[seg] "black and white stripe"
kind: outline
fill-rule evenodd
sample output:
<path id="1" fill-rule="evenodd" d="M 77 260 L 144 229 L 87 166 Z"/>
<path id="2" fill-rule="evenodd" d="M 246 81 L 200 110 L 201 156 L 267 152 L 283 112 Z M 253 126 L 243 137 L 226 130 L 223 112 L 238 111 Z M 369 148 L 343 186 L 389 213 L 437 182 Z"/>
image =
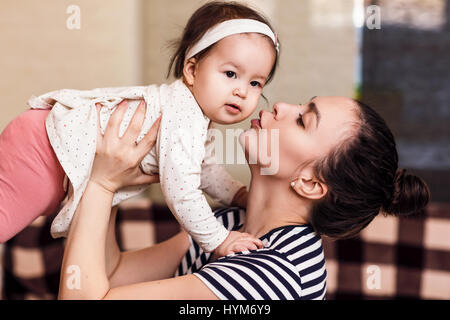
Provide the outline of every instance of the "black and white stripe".
<path id="1" fill-rule="evenodd" d="M 193 273 L 198 277 L 221 299 L 254 299 L 261 300 L 284 299 L 324 299 L 326 291 L 326 279 L 327 275 L 321 239 L 314 231 L 310 225 L 291 225 L 274 229 L 261 238 L 264 244 L 264 248 L 240 253 L 220 258 L 215 262 L 209 263 L 212 254 L 203 252 L 199 246 L 191 240 L 191 246 L 179 266 L 175 276 Z M 215 211 L 216 218 L 229 230 L 238 230 L 244 221 L 245 211 L 238 208 L 226 208 Z"/>

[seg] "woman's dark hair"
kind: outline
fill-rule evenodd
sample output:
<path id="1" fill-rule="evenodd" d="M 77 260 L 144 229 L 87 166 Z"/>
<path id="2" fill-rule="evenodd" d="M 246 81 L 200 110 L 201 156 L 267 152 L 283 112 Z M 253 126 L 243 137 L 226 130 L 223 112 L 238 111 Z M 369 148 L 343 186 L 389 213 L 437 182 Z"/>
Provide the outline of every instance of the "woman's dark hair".
<path id="1" fill-rule="evenodd" d="M 331 151 L 326 157 L 315 163 L 314 168 L 316 175 L 328 186 L 328 191 L 324 198 L 314 204 L 311 216 L 311 223 L 318 233 L 337 239 L 349 238 L 355 236 L 375 218 L 381 210 L 385 215 L 406 216 L 422 213 L 430 198 L 429 190 L 425 182 L 415 175 L 407 173 L 405 169 L 398 169 L 398 157 L 394 137 L 383 119 L 370 107 L 359 101 L 355 101 L 357 105 L 357 113 L 359 117 L 359 123 L 355 135 L 351 135 Z"/>
<path id="2" fill-rule="evenodd" d="M 267 24 L 273 31 L 272 27 L 266 18 L 255 10 L 245 5 L 234 2 L 228 2 L 215 1 L 207 3 L 195 11 L 187 23 L 180 39 L 175 41 L 173 44 L 176 50 L 170 60 L 167 77 L 169 77 L 172 70 L 175 78 L 181 78 L 183 75 L 183 71 L 185 59 L 185 55 L 188 49 L 200 40 L 203 35 L 211 28 L 217 24 L 232 19 L 253 19 Z M 273 66 L 266 82 L 268 84 L 273 77 L 278 64 L 278 53 Z M 210 46 L 194 56 L 198 61 L 214 46 Z"/>

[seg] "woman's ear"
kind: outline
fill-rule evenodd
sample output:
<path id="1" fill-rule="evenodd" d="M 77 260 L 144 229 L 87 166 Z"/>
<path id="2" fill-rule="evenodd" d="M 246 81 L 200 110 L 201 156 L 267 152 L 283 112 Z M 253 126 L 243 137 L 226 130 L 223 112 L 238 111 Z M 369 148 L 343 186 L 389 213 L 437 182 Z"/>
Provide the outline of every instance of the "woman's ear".
<path id="1" fill-rule="evenodd" d="M 320 199 L 325 196 L 328 190 L 327 186 L 322 182 L 314 176 L 313 171 L 311 167 L 302 170 L 297 180 L 293 181 L 291 185 L 294 191 L 301 196 L 308 199 L 315 200 Z"/>
<path id="2" fill-rule="evenodd" d="M 189 86 L 191 86 L 194 84 L 196 71 L 197 60 L 194 58 L 190 58 L 185 64 L 183 70 L 184 79 Z"/>

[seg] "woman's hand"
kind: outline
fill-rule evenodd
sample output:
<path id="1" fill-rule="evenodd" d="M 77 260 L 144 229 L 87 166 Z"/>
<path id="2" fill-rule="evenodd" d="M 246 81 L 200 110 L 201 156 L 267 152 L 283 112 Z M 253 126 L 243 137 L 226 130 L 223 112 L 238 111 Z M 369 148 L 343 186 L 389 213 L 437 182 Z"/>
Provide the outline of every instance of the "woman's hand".
<path id="1" fill-rule="evenodd" d="M 100 123 L 98 123 L 97 145 L 95 157 L 90 179 L 90 182 L 98 185 L 103 189 L 108 192 L 114 193 L 121 188 L 127 186 L 148 184 L 159 182 L 159 175 L 150 175 L 143 173 L 139 166 L 142 160 L 155 144 L 160 123 L 161 116 L 155 122 L 149 131 L 137 145 L 136 141 L 144 120 L 146 105 L 144 101 L 140 103 L 126 131 L 123 136 L 119 139 L 119 130 L 124 114 L 127 109 L 127 101 L 123 100 L 117 107 L 109 120 L 104 136 L 101 133 Z M 96 105 L 97 109 L 97 118 L 100 119 L 99 113 L 100 109 L 100 105 Z"/>

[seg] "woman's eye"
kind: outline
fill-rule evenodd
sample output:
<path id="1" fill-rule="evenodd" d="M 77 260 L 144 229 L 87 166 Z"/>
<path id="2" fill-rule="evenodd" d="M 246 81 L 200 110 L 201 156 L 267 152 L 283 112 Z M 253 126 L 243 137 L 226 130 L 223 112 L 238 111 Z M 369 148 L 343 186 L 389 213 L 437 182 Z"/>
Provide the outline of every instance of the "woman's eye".
<path id="1" fill-rule="evenodd" d="M 257 87 L 262 85 L 257 81 L 251 81 L 250 84 L 252 87 Z"/>
<path id="2" fill-rule="evenodd" d="M 228 78 L 234 78 L 236 77 L 236 73 L 232 71 L 226 71 L 225 73 Z"/>
<path id="3" fill-rule="evenodd" d="M 297 123 L 303 127 L 304 129 L 305 127 L 303 120 L 302 115 L 303 114 L 299 114 L 299 118 L 297 119 Z"/>

